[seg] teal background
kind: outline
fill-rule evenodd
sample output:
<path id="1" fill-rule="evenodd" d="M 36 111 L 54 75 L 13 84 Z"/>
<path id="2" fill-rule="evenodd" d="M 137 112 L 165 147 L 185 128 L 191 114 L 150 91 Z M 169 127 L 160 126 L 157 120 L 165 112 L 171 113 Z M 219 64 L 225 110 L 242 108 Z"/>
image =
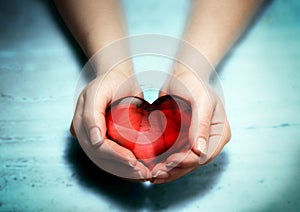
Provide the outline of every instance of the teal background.
<path id="1" fill-rule="evenodd" d="M 300 205 L 300 59 L 300 2 L 296 0 L 273 0 L 265 5 L 251 26 L 232 50 L 219 68 L 219 72 L 225 96 L 228 116 L 231 124 L 233 137 L 220 155 L 213 162 L 174 182 L 163 185 L 153 185 L 134 183 L 123 181 L 101 172 L 86 158 L 75 140 L 70 137 L 68 129 L 72 117 L 74 92 L 79 73 L 85 61 L 73 39 L 64 26 L 54 9 L 48 1 L 35 0 L 19 1 L 8 1 L 0 0 L 0 7 L 0 165 L 0 211 L 150 211 L 154 210 L 191 211 L 300 211 Z M 150 1 L 126 0 L 124 6 L 130 35 L 154 33 L 180 37 L 189 8 L 189 1 L 181 0 Z"/>

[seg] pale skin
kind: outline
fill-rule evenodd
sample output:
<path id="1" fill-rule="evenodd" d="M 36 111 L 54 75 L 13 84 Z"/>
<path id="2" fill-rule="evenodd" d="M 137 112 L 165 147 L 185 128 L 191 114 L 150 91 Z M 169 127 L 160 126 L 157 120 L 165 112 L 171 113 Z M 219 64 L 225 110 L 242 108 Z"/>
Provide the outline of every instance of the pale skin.
<path id="1" fill-rule="evenodd" d="M 127 86 L 122 93 L 118 93 L 118 97 L 129 96 L 133 95 L 142 97 L 141 89 L 133 78 L 134 72 L 131 62 L 127 61 L 108 72 L 103 72 L 103 69 L 96 69 L 96 78 L 84 89 L 79 98 L 73 119 L 74 128 L 82 130 L 77 139 L 85 142 L 92 153 L 104 161 L 110 161 L 127 175 L 123 177 L 131 179 L 149 180 L 153 183 L 157 184 L 169 182 L 177 179 L 192 171 L 198 167 L 212 160 L 220 153 L 224 146 L 230 139 L 231 135 L 223 104 L 213 90 L 205 88 L 190 70 L 181 64 L 175 64 L 171 74 L 175 77 L 167 81 L 161 91 L 160 95 L 171 94 L 181 96 L 191 102 L 193 113 L 189 136 L 189 140 L 193 145 L 193 149 L 172 155 L 164 162 L 156 165 L 151 171 L 135 158 L 129 150 L 106 138 L 105 109 L 113 100 L 119 85 L 131 79 L 131 86 Z M 213 66 L 217 66 L 227 52 L 243 31 L 262 1 L 256 0 L 249 0 L 245 1 L 237 0 L 196 0 L 192 2 L 192 9 L 183 38 L 197 49 L 203 53 Z M 127 36 L 120 3 L 116 0 L 75 0 L 54 0 L 56 6 L 67 25 L 88 58 L 92 57 L 96 52 L 118 39 Z M 216 137 L 216 134 L 220 142 L 215 152 L 203 163 L 199 161 L 201 154 L 205 154 Z M 212 70 L 204 70 L 197 73 L 205 83 L 208 79 Z M 181 88 L 175 83 L 176 79 L 185 84 L 189 94 L 183 93 Z M 95 92 L 100 85 L 100 92 Z M 221 133 L 218 127 L 222 125 Z M 94 107 L 100 109 L 95 112 Z"/>

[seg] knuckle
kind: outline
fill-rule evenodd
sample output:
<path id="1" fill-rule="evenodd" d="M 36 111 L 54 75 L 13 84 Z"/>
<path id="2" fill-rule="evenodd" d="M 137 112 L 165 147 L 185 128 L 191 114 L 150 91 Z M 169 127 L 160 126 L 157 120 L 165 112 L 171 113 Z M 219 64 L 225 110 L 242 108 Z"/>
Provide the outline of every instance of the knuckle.
<path id="1" fill-rule="evenodd" d="M 75 113 L 73 117 L 73 123 L 75 121 L 76 123 L 77 120 L 81 120 L 83 118 L 81 114 L 79 113 Z"/>
<path id="2" fill-rule="evenodd" d="M 205 133 L 205 134 L 209 133 L 210 129 L 210 121 L 206 119 L 204 120 L 202 120 L 199 124 L 199 133 L 201 134 Z"/>
<path id="3" fill-rule="evenodd" d="M 91 126 L 95 124 L 95 119 L 92 115 L 91 117 L 90 114 L 84 113 L 82 119 L 83 117 L 83 120 L 86 126 Z"/>

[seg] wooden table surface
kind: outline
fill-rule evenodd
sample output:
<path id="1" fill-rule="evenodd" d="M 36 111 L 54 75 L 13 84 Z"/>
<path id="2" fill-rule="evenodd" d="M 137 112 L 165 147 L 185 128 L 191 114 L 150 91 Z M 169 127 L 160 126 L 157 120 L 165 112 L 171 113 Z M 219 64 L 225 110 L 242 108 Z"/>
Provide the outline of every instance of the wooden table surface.
<path id="1" fill-rule="evenodd" d="M 300 41 L 300 3 L 296 0 L 287 1 L 279 0 L 271 1 L 242 39 L 232 50 L 220 69 L 220 76 L 226 100 L 227 111 L 232 129 L 233 137 L 222 153 L 213 162 L 174 182 L 162 185 L 151 185 L 123 181 L 99 171 L 87 158 L 76 141 L 70 137 L 68 129 L 72 116 L 74 91 L 79 73 L 84 63 L 84 59 L 52 7 L 47 1 L 28 0 L 24 1 L 8 1 L 0 0 L 0 7 L 0 165 L 0 211 L 149 211 L 156 210 L 191 211 L 300 211 Z M 126 0 L 124 4 L 130 34 L 158 33 L 179 37 L 183 28 L 186 15 L 188 11 L 188 1 L 153 1 Z"/>

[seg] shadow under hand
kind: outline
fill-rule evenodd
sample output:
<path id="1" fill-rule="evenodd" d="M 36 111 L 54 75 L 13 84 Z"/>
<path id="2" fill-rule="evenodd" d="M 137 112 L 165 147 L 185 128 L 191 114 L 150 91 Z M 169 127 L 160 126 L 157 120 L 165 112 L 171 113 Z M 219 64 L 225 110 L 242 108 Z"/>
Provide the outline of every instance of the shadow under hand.
<path id="1" fill-rule="evenodd" d="M 148 209 L 152 210 L 165 209 L 172 205 L 173 206 L 201 197 L 202 197 L 212 189 L 219 179 L 222 173 L 225 169 L 229 159 L 224 151 L 212 162 L 175 181 L 166 184 L 156 185 L 147 185 L 144 183 L 140 183 L 132 182 L 118 178 L 103 171 L 96 166 L 86 155 L 81 148 L 77 140 L 70 137 L 65 151 L 65 158 L 79 183 L 86 188 L 90 189 L 91 191 L 107 198 L 117 206 L 123 209 L 127 209 L 131 210 L 138 209 Z"/>

